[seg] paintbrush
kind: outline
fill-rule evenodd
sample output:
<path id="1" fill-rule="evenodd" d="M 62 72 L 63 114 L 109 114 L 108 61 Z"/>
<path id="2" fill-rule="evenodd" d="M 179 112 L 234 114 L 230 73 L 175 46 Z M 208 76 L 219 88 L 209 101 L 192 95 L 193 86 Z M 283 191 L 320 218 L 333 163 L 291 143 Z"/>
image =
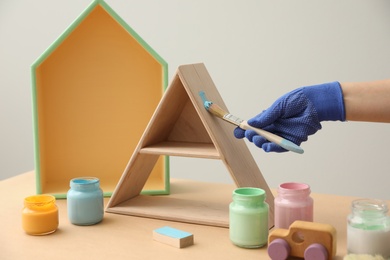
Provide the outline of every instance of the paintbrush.
<path id="1" fill-rule="evenodd" d="M 250 130 L 254 131 L 259 135 L 263 137 L 269 141 L 274 143 L 282 147 L 287 150 L 301 154 L 305 151 L 300 147 L 292 142 L 270 132 L 257 128 L 253 127 L 248 124 L 246 120 L 243 120 L 225 111 L 219 106 L 211 101 L 207 100 L 205 93 L 202 91 L 200 91 L 199 94 L 202 98 L 203 104 L 207 111 L 219 118 L 224 120 L 245 130 Z"/>

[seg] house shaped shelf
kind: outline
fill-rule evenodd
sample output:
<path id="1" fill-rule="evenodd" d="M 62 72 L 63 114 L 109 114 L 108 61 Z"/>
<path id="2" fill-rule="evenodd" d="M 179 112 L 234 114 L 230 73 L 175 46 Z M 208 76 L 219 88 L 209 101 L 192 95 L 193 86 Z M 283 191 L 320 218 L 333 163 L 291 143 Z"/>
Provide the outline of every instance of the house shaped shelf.
<path id="1" fill-rule="evenodd" d="M 148 122 L 159 102 L 167 85 L 168 64 L 122 19 L 104 1 L 95 0 L 75 21 L 38 59 L 32 66 L 33 102 L 35 138 L 35 167 L 37 183 L 37 193 L 50 193 L 59 198 L 65 198 L 70 179 L 77 177 L 92 176 L 99 178 L 105 195 L 111 195 Z M 145 185 L 142 193 L 153 194 L 169 194 L 169 170 L 168 157 L 160 158 Z"/>
<path id="2" fill-rule="evenodd" d="M 203 63 L 180 66 L 170 85 L 166 91 L 136 148 L 106 208 L 108 212 L 155 218 L 194 223 L 228 227 L 228 205 L 219 205 L 220 196 L 210 196 L 207 200 L 198 194 L 189 199 L 184 196 L 182 191 L 177 195 L 173 189 L 170 196 L 154 196 L 140 195 L 140 191 L 159 157 L 164 155 L 213 159 L 217 159 L 222 161 L 238 187 L 258 187 L 264 189 L 267 194 L 267 201 L 270 206 L 269 223 L 273 226 L 273 196 L 257 165 L 244 141 L 236 139 L 233 135 L 233 126 L 220 119 L 213 116 L 204 108 L 199 92 L 204 90 L 209 99 L 228 111 L 209 74 Z M 201 192 L 202 187 L 198 187 L 196 192 Z M 231 200 L 231 191 L 226 199 Z M 188 187 L 192 190 L 196 187 Z M 213 198 L 219 198 L 216 202 Z"/>

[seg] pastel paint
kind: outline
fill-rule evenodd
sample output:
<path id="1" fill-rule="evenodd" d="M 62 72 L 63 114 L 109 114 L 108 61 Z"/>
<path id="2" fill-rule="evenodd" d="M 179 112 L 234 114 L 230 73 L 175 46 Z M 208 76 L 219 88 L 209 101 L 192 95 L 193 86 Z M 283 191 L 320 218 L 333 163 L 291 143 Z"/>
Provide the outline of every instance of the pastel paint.
<path id="1" fill-rule="evenodd" d="M 92 225 L 101 222 L 103 218 L 104 212 L 103 190 L 100 187 L 100 179 L 93 177 L 82 177 L 80 178 L 75 178 L 70 181 L 70 189 L 67 194 L 67 201 L 68 217 L 71 223 L 77 225 Z"/>
<path id="2" fill-rule="evenodd" d="M 233 200 L 229 206 L 229 234 L 231 242 L 237 246 L 245 248 L 256 248 L 261 247 L 267 244 L 268 232 L 269 205 L 265 201 L 266 195 L 265 191 L 259 188 L 249 187 L 242 187 L 234 190 L 232 196 Z"/>
<path id="3" fill-rule="evenodd" d="M 55 203 L 55 197 L 51 195 L 42 194 L 44 195 L 36 195 L 25 198 L 24 203 L 24 207 L 22 211 L 22 226 L 26 233 L 30 235 L 44 235 L 52 233 L 56 231 L 58 227 L 59 223 L 59 218 L 58 209 Z"/>
<path id="4" fill-rule="evenodd" d="M 384 257 L 385 259 L 390 258 L 390 229 L 384 230 L 365 230 L 349 226 L 348 225 L 347 230 L 347 244 L 348 252 L 355 254 L 361 254 L 380 255 Z"/>
<path id="5" fill-rule="evenodd" d="M 275 206 L 275 228 L 281 228 L 288 229 L 291 224 L 296 220 L 309 221 L 313 221 L 313 200 L 310 196 L 311 191 L 309 185 L 302 183 L 289 182 L 280 184 L 277 190 L 278 194 L 275 198 L 274 204 Z"/>
<path id="6" fill-rule="evenodd" d="M 387 215 L 388 211 L 388 206 L 384 201 L 372 199 L 357 199 L 352 202 L 351 212 L 347 219 L 348 223 L 347 228 L 347 245 L 348 253 L 353 254 L 358 254 L 381 255 L 386 259 L 390 259 L 390 249 L 389 245 L 390 237 L 390 216 Z"/>
<path id="7" fill-rule="evenodd" d="M 167 226 L 161 228 L 153 230 L 153 239 L 160 242 L 179 248 L 183 248 L 192 245 L 194 241 L 193 234 Z"/>

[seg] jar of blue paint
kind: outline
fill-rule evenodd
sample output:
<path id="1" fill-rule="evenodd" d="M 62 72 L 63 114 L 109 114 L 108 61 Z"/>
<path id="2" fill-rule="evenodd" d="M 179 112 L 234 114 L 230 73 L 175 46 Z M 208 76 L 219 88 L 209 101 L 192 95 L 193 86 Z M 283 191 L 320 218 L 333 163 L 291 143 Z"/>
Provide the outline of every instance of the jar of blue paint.
<path id="1" fill-rule="evenodd" d="M 67 200 L 68 218 L 72 224 L 79 225 L 91 225 L 96 224 L 102 221 L 104 213 L 103 191 L 100 187 L 100 181 L 98 178 L 90 177 L 82 177 L 70 180 L 70 189 L 67 194 Z"/>

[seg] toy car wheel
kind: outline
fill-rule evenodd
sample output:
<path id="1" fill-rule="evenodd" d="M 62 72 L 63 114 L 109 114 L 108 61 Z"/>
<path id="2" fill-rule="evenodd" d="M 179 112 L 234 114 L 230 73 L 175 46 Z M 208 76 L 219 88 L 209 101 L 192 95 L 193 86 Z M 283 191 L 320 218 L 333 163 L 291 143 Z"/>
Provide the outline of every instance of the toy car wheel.
<path id="1" fill-rule="evenodd" d="M 283 239 L 278 238 L 278 239 L 273 240 L 268 246 L 268 254 L 272 260 L 283 260 L 287 259 L 290 253 L 291 249 L 288 243 Z"/>
<path id="2" fill-rule="evenodd" d="M 327 260 L 328 258 L 328 254 L 327 249 L 322 245 L 317 243 L 311 245 L 305 250 L 304 255 L 304 259 L 307 260 Z"/>

